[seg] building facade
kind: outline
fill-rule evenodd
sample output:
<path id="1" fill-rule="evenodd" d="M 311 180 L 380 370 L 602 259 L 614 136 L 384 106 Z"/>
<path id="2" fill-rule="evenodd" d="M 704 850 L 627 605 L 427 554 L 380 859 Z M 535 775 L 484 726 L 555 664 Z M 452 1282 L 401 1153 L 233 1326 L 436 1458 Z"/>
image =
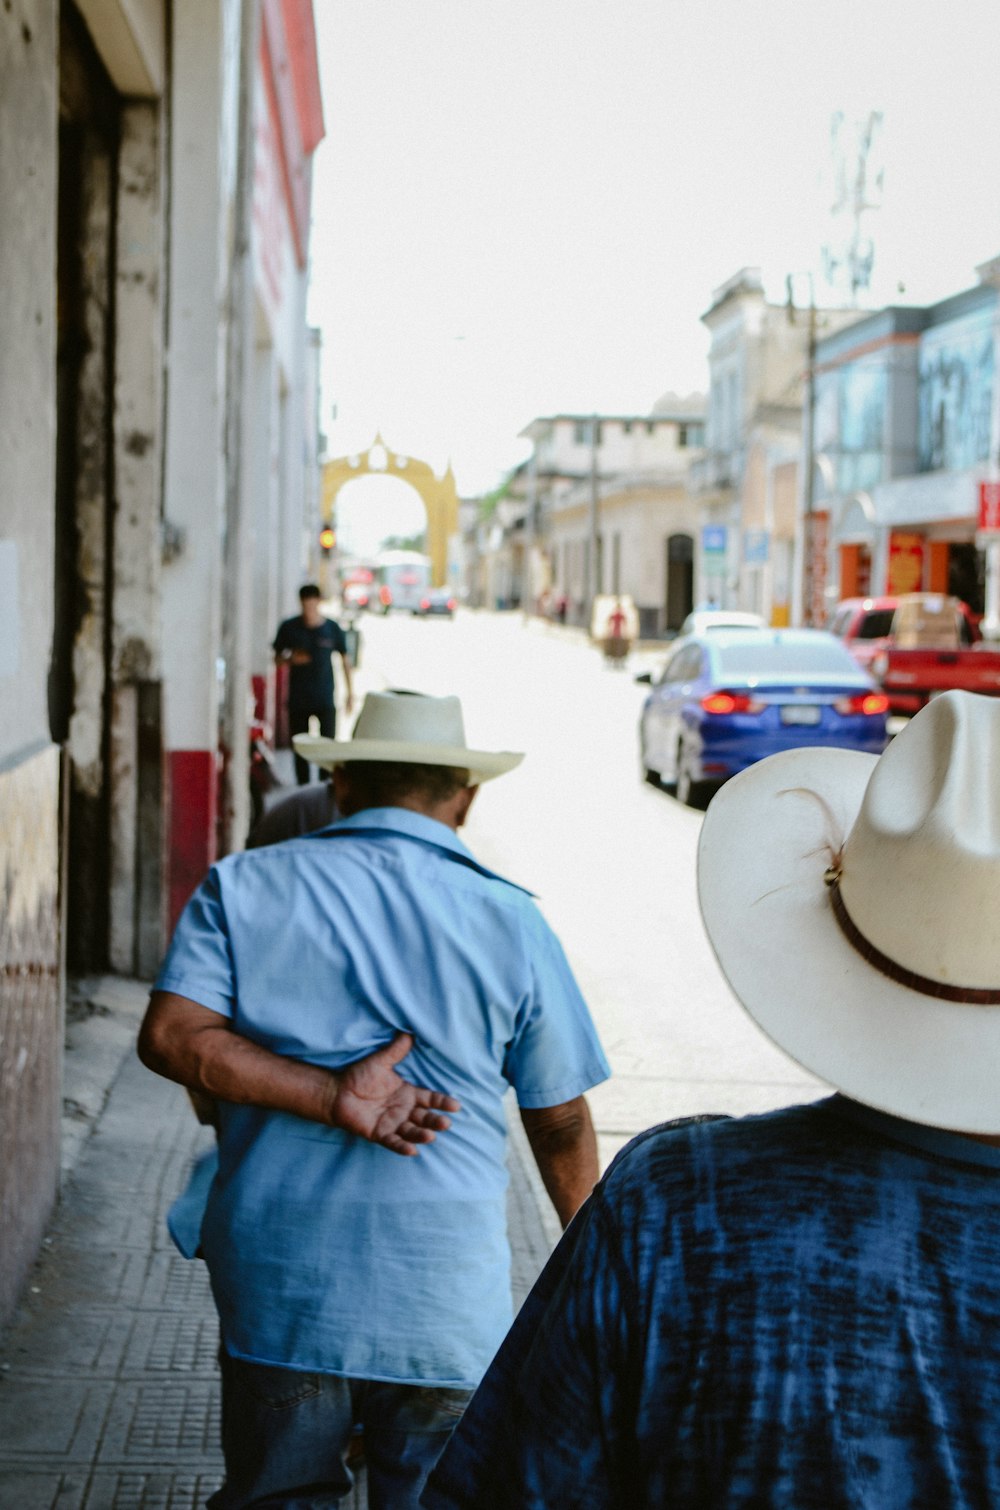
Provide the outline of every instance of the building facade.
<path id="1" fill-rule="evenodd" d="M 775 625 L 791 622 L 796 574 L 797 463 L 801 445 L 802 408 L 810 348 L 818 328 L 832 330 L 857 318 L 856 312 L 805 308 L 767 302 L 759 268 L 749 267 L 741 269 L 713 292 L 711 305 L 701 319 L 710 333 L 708 409 L 704 457 L 691 469 L 691 493 L 699 515 L 694 587 L 697 601 L 758 612 Z"/>
<path id="2" fill-rule="evenodd" d="M 6 294 L 0 319 L 0 843 L 6 898 L 0 941 L 0 1313 L 10 1310 L 57 1196 L 65 978 L 111 971 L 147 979 L 155 970 L 177 911 L 216 853 L 240 845 L 247 821 L 247 705 L 251 674 L 266 671 L 274 621 L 292 597 L 306 559 L 308 478 L 315 469 L 316 435 L 304 310 L 311 155 L 323 131 L 310 0 L 22 0 L 0 10 L 0 276 Z"/>
<path id="3" fill-rule="evenodd" d="M 994 473 L 998 452 L 998 330 L 1000 326 L 1000 292 L 988 266 L 979 284 L 928 308 L 892 307 L 871 314 L 817 344 L 813 425 L 814 474 L 809 508 L 814 524 L 813 574 L 827 609 L 843 597 L 924 590 L 951 593 L 965 600 L 978 616 L 985 610 L 986 556 L 977 541 L 978 483 Z"/>
<path id="4" fill-rule="evenodd" d="M 667 394 L 645 415 L 558 415 L 536 419 L 521 433 L 533 442 L 533 454 L 524 468 L 524 547 L 535 605 L 541 597 L 564 606 L 567 622 L 588 624 L 591 596 L 604 593 L 630 595 L 638 609 L 641 633 L 647 637 L 678 626 L 692 605 L 696 517 L 687 486 L 690 466 L 703 453 L 705 408 L 703 396 Z"/>

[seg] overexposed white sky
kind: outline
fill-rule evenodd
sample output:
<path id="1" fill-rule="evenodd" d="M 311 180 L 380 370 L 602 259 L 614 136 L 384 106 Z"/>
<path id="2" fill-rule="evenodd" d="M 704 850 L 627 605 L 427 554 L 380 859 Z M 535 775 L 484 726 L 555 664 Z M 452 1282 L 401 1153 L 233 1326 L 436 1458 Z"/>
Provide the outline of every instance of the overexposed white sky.
<path id="1" fill-rule="evenodd" d="M 782 0 L 315 0 L 327 134 L 315 160 L 310 318 L 323 332 L 323 422 L 332 456 L 366 449 L 378 429 L 390 447 L 443 467 L 450 457 L 463 495 L 488 490 L 526 450 L 517 433 L 536 415 L 561 411 L 645 412 L 663 392 L 705 390 L 707 335 L 700 321 L 713 289 L 744 264 L 760 265 L 771 296 L 783 299 L 785 274 L 820 270 L 820 245 L 829 238 L 830 118 L 882 110 L 883 206 L 868 218 L 876 246 L 874 302 L 923 303 L 973 285 L 976 264 L 1000 253 L 1000 10 L 996 0 L 841 0 L 829 5 Z M 411 515 L 386 507 L 387 527 L 404 533 Z"/>

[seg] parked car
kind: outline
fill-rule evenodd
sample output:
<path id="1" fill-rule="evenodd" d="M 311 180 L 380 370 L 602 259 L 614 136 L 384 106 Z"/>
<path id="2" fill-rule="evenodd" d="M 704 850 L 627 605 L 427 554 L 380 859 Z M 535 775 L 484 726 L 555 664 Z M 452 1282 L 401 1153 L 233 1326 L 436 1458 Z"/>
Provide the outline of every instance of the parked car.
<path id="1" fill-rule="evenodd" d="M 768 628 L 763 616 L 753 613 L 733 610 L 711 609 L 700 609 L 692 612 L 685 617 L 678 631 L 678 638 L 701 634 L 712 630 L 742 628 Z"/>
<path id="2" fill-rule="evenodd" d="M 417 612 L 421 616 L 445 616 L 449 618 L 453 617 L 456 606 L 456 600 L 450 588 L 446 587 L 430 588 L 421 598 Z"/>
<path id="3" fill-rule="evenodd" d="M 832 634 L 823 630 L 714 629 L 679 643 L 658 676 L 637 676 L 651 687 L 642 709 L 639 732 L 641 769 L 647 781 L 675 789 L 678 799 L 692 806 L 703 805 L 718 784 L 762 758 L 795 746 L 824 746 L 880 754 L 887 742 L 887 698 Z"/>
<path id="4" fill-rule="evenodd" d="M 1000 696 L 1000 653 L 981 642 L 978 627 L 967 605 L 957 598 L 942 594 L 917 593 L 893 597 L 844 600 L 834 612 L 830 626 L 861 667 L 873 673 L 889 699 L 890 713 L 914 714 L 937 692 L 955 689 Z"/>
<path id="5" fill-rule="evenodd" d="M 371 582 L 353 580 L 344 583 L 342 590 L 342 604 L 345 612 L 366 610 L 370 607 L 372 590 Z"/>

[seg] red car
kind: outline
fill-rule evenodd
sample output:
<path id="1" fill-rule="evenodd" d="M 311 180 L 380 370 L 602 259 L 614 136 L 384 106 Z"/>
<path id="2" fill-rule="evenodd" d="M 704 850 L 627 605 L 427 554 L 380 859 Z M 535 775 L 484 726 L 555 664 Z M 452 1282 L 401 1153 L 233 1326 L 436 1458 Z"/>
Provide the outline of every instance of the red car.
<path id="1" fill-rule="evenodd" d="M 843 600 L 835 612 L 829 627 L 863 668 L 875 677 L 889 698 L 890 711 L 897 714 L 914 714 L 931 698 L 943 690 L 958 689 L 989 695 L 1000 695 L 1000 654 L 981 643 L 978 627 L 966 603 L 944 594 L 918 593 L 901 596 Z"/>

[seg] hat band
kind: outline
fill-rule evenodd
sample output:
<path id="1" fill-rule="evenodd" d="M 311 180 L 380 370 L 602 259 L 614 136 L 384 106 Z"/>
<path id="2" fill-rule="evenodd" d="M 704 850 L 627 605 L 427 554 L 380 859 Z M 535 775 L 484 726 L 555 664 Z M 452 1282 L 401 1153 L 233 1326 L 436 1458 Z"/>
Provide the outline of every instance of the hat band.
<path id="1" fill-rule="evenodd" d="M 1000 1004 L 1000 990 L 988 988 L 974 988 L 949 985 L 921 975 L 899 964 L 883 953 L 863 935 L 849 915 L 840 890 L 840 871 L 831 867 L 824 876 L 829 890 L 834 915 L 843 934 L 856 951 L 870 964 L 889 979 L 925 995 L 957 1003 L 995 1005 Z"/>

